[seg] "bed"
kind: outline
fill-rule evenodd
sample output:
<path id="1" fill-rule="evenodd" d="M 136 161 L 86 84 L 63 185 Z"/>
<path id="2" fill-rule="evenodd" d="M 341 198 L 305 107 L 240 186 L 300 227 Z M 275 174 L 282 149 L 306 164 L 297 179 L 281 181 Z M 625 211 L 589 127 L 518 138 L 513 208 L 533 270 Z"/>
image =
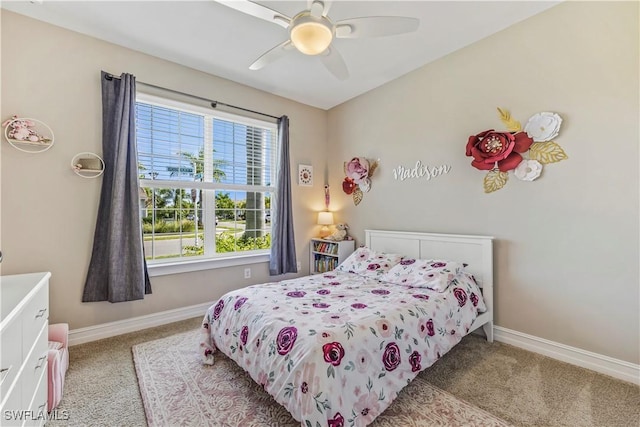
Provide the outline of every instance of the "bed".
<path id="1" fill-rule="evenodd" d="M 423 370 L 435 363 L 467 334 L 482 327 L 488 340 L 493 341 L 493 270 L 492 237 L 396 231 L 365 230 L 365 247 L 358 249 L 334 271 L 288 280 L 251 286 L 225 294 L 208 309 L 203 319 L 200 350 L 204 363 L 213 364 L 216 352 L 221 351 L 233 360 L 282 405 L 305 427 L 366 426 L 388 407 L 402 389 Z"/>

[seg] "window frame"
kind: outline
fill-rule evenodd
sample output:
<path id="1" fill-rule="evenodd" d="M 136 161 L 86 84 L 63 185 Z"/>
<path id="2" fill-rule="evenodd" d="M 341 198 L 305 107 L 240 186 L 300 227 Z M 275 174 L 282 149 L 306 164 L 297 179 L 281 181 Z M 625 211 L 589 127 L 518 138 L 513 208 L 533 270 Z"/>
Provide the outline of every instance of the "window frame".
<path id="1" fill-rule="evenodd" d="M 207 126 L 206 122 L 210 117 L 253 127 L 268 128 L 273 132 L 273 146 L 272 173 L 273 177 L 271 185 L 258 186 L 254 185 L 230 184 L 215 182 L 200 182 L 197 187 L 208 190 L 213 201 L 214 209 L 203 215 L 208 216 L 207 223 L 215 221 L 215 191 L 225 191 L 266 192 L 271 193 L 272 206 L 270 208 L 272 219 L 274 215 L 274 207 L 273 203 L 277 187 L 275 178 L 277 174 L 277 124 L 270 122 L 247 117 L 175 100 L 170 98 L 166 98 L 142 91 L 136 91 L 136 103 L 139 102 L 194 114 L 201 114 L 205 116 L 205 153 L 207 144 L 212 144 L 213 129 Z M 256 250 L 222 253 L 218 255 L 208 256 L 203 255 L 199 256 L 172 258 L 167 258 L 160 260 L 147 260 L 147 268 L 150 277 L 182 273 L 258 263 L 269 262 L 270 258 L 270 249 L 258 249 Z M 194 188 L 193 182 L 183 181 L 139 179 L 140 188 Z"/>

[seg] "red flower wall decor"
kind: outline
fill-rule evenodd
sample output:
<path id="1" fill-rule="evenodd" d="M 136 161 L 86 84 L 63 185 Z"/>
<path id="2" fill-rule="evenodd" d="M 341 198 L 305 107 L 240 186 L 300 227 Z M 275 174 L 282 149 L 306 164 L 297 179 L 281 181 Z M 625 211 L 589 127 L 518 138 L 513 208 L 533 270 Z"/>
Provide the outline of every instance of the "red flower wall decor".
<path id="1" fill-rule="evenodd" d="M 379 160 L 370 161 L 363 157 L 354 157 L 349 161 L 344 163 L 344 171 L 346 176 L 342 184 L 343 191 L 348 195 L 352 195 L 354 202 L 356 206 L 362 201 L 364 192 L 368 192 L 371 187 L 371 182 L 370 178 L 373 174 L 378 165 Z"/>
<path id="2" fill-rule="evenodd" d="M 511 133 L 507 132 L 497 132 L 491 129 L 470 137 L 469 138 L 466 149 L 466 155 L 475 157 L 471 164 L 478 169 L 483 170 L 491 170 L 496 167 L 503 172 L 507 172 L 514 169 L 522 160 L 520 153 L 526 152 L 534 141 L 524 132 Z"/>
<path id="3" fill-rule="evenodd" d="M 484 179 L 484 192 L 489 193 L 495 191 L 505 186 L 508 179 L 508 172 L 512 171 L 517 178 L 524 181 L 533 181 L 540 176 L 544 164 L 557 162 L 569 158 L 564 151 L 553 139 L 558 135 L 562 119 L 558 114 L 549 112 L 538 113 L 531 117 L 523 131 L 520 123 L 512 118 L 508 111 L 498 108 L 499 117 L 506 126 L 508 131 L 497 131 L 490 129 L 469 137 L 466 147 L 466 156 L 473 157 L 471 165 L 477 169 L 489 171 Z"/>

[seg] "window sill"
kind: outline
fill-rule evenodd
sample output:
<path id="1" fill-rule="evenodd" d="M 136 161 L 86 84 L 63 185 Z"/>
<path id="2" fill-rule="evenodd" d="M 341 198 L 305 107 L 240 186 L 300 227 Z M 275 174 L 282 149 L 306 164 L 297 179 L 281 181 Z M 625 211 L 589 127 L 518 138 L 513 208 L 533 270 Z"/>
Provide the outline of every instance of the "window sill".
<path id="1" fill-rule="evenodd" d="M 151 264 L 147 264 L 149 276 L 152 277 L 206 270 L 243 265 L 259 263 L 265 262 L 269 262 L 270 257 L 270 253 L 258 253 L 260 254 L 238 255 L 231 257 L 202 259 L 169 263 Z"/>

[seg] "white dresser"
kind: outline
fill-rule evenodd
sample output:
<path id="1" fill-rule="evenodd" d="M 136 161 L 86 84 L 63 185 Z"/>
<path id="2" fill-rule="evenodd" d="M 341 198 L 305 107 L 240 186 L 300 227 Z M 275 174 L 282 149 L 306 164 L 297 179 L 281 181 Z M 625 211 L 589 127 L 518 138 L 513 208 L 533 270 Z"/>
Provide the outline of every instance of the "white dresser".
<path id="1" fill-rule="evenodd" d="M 47 370 L 49 297 L 48 299 L 50 272 L 0 276 L 0 422 L 1 426 L 40 426 L 45 423 L 47 415 L 47 401 L 48 385 Z"/>

